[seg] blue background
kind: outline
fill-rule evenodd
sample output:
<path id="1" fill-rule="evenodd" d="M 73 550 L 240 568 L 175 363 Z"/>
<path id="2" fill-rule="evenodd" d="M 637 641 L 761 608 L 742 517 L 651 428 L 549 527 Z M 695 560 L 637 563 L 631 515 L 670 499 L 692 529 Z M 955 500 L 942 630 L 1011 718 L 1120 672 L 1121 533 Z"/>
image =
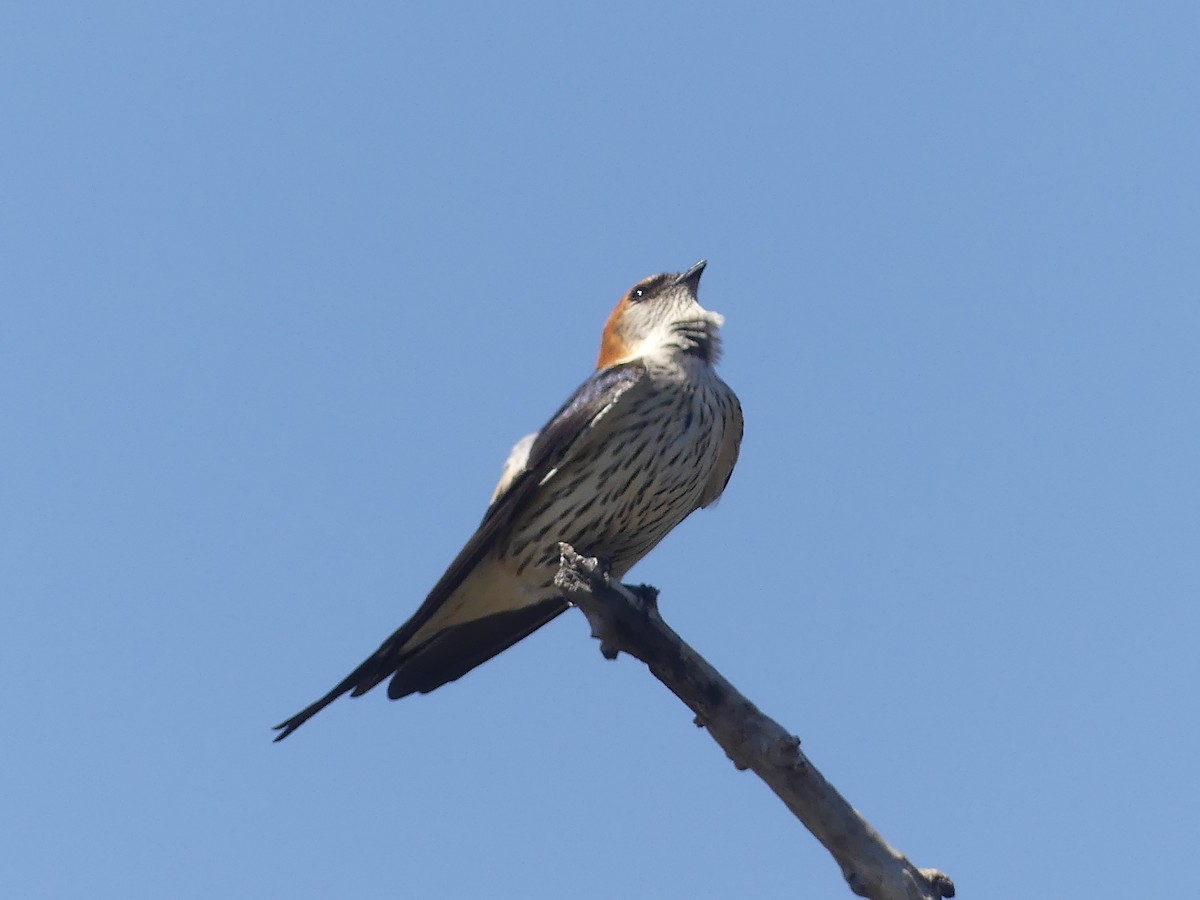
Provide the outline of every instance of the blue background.
<path id="1" fill-rule="evenodd" d="M 709 257 L 701 299 L 728 318 L 723 376 L 740 393 L 748 423 L 741 463 L 719 508 L 690 518 L 632 576 L 659 585 L 666 619 L 762 708 L 800 735 L 811 758 L 880 831 L 918 864 L 947 870 L 965 897 L 1114 897 L 1186 889 L 1197 840 L 1200 355 L 1200 6 L 1065 2 L 1052 4 L 520 4 L 13 4 L 0 15 L 0 667 L 3 731 L 0 892 L 11 897 L 850 897 L 828 856 L 753 776 L 735 771 L 681 705 L 629 658 L 607 664 L 574 613 L 465 679 L 424 698 L 342 700 L 277 747 L 268 728 L 329 688 L 408 615 L 475 526 L 512 441 L 538 426 L 590 371 L 607 311 L 638 278 Z"/>

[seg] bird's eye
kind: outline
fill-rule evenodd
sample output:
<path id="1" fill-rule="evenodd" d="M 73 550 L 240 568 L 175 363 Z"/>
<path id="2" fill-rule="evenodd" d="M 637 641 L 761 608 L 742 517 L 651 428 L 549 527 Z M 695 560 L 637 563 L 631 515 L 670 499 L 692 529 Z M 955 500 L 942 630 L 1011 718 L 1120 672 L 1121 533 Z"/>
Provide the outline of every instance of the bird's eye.
<path id="1" fill-rule="evenodd" d="M 634 286 L 629 292 L 628 296 L 630 303 L 638 303 L 656 298 L 666 282 L 667 276 L 663 275 L 655 275 Z"/>

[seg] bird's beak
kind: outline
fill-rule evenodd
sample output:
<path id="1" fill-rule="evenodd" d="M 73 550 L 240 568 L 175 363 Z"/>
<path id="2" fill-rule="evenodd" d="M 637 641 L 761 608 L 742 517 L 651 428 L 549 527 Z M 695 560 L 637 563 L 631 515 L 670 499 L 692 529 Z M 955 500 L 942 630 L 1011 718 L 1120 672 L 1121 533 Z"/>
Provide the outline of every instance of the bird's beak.
<path id="1" fill-rule="evenodd" d="M 707 264 L 706 260 L 702 259 L 687 270 L 677 276 L 672 284 L 673 286 L 688 285 L 694 293 L 698 286 L 699 280 Z"/>

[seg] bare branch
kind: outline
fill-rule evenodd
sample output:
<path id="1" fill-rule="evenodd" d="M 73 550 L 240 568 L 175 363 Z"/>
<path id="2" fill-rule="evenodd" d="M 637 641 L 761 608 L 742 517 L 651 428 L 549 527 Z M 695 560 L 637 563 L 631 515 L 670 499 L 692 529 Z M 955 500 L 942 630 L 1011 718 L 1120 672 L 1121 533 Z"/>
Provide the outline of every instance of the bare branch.
<path id="1" fill-rule="evenodd" d="M 761 778 L 834 857 L 853 893 L 874 900 L 938 900 L 955 896 L 953 881 L 936 869 L 918 869 L 904 855 L 889 845 L 847 801 L 833 788 L 800 750 L 800 740 L 760 711 L 664 623 L 656 605 L 657 590 L 647 587 L 631 588 L 611 581 L 599 560 L 583 557 L 567 544 L 560 544 L 562 558 L 556 584 L 586 616 L 606 658 L 613 659 L 622 651 L 644 662 L 653 674 L 695 713 L 695 722 L 706 729 L 739 769 L 750 769 Z"/>

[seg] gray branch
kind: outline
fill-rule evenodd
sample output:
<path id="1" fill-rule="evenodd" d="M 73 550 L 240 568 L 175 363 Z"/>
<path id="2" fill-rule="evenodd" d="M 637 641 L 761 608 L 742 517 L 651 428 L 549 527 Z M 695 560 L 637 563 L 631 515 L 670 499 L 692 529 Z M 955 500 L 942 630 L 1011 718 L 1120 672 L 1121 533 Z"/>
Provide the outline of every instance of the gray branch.
<path id="1" fill-rule="evenodd" d="M 918 869 L 901 853 L 889 845 L 853 807 L 833 788 L 800 750 L 800 740 L 760 711 L 664 623 L 656 607 L 657 590 L 646 586 L 632 588 L 611 581 L 603 565 L 596 559 L 583 557 L 567 544 L 560 544 L 562 558 L 556 584 L 586 617 L 606 659 L 614 659 L 622 651 L 644 662 L 655 676 L 694 712 L 696 724 L 706 728 L 739 770 L 749 769 L 759 776 L 833 856 L 853 893 L 876 900 L 938 900 L 955 896 L 951 878 L 934 869 Z"/>

